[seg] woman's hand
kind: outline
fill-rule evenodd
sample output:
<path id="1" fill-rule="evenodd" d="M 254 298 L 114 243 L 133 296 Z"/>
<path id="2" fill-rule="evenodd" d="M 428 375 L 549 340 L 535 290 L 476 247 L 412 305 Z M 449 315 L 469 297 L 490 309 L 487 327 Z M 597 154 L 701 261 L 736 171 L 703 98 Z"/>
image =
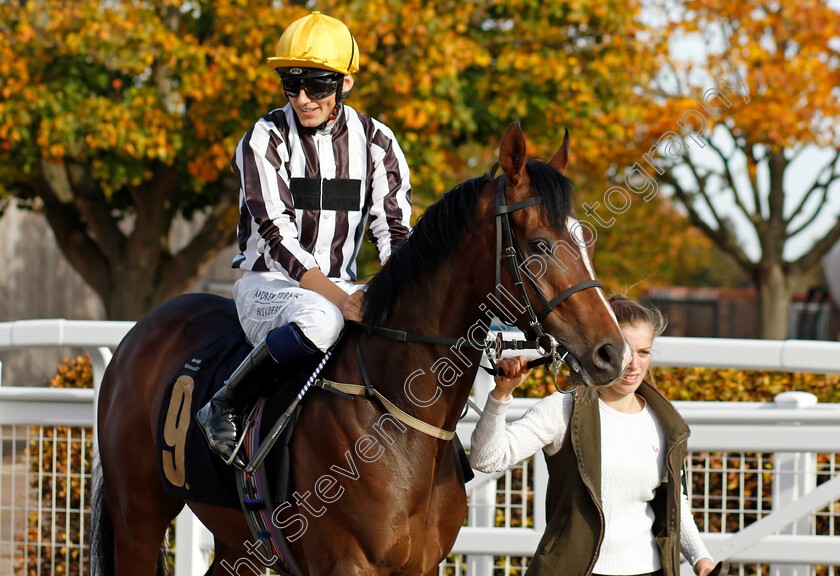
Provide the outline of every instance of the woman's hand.
<path id="1" fill-rule="evenodd" d="M 694 572 L 699 576 L 706 576 L 715 568 L 715 564 L 710 558 L 706 557 L 698 560 L 694 567 Z"/>
<path id="2" fill-rule="evenodd" d="M 531 371 L 527 366 L 527 359 L 523 356 L 517 356 L 519 357 L 502 359 L 497 363 L 497 367 L 503 371 L 504 375 L 495 376 L 495 381 L 496 385 L 491 394 L 496 400 L 503 402 L 509 401 L 512 397 L 512 391 L 526 380 Z"/>

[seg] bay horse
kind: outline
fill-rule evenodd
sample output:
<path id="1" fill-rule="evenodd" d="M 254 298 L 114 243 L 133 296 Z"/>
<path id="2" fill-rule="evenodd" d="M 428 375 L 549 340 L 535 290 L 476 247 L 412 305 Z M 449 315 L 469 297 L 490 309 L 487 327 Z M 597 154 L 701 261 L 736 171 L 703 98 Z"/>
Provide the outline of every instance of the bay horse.
<path id="1" fill-rule="evenodd" d="M 571 182 L 564 175 L 569 153 L 568 133 L 550 162 L 527 158 L 524 136 L 517 121 L 507 128 L 500 145 L 501 176 L 486 175 L 463 182 L 427 209 L 410 236 L 369 283 L 363 325 L 350 325 L 322 372 L 323 378 L 346 383 L 369 384 L 396 406 L 433 429 L 453 431 L 475 380 L 491 316 L 506 318 L 532 336 L 553 339 L 574 359 L 578 370 L 571 376 L 590 386 L 607 385 L 623 375 L 630 353 L 593 271 L 591 238 L 573 216 Z M 310 495 L 309 501 L 295 502 L 288 512 L 308 517 L 308 528 L 290 547 L 303 573 L 312 576 L 432 575 L 451 549 L 466 516 L 467 497 L 453 442 L 407 427 L 375 430 L 385 412 L 383 401 L 361 397 L 344 398 L 314 387 L 305 397 L 290 446 L 293 487 Z M 161 304 L 136 323 L 117 348 L 103 379 L 98 404 L 98 433 L 101 479 L 94 497 L 105 501 L 94 514 L 95 533 L 92 544 L 102 557 L 91 573 L 146 576 L 158 573 L 161 544 L 167 527 L 186 503 L 214 535 L 216 557 L 207 575 L 222 576 L 249 554 L 245 544 L 252 537 L 242 511 L 178 499 L 166 494 L 158 475 L 156 445 L 157 423 L 166 384 L 196 348 L 222 333 L 240 330 L 232 300 L 206 294 L 183 295 Z M 388 329 L 421 336 L 401 343 L 388 337 Z M 359 448 L 360 439 L 373 438 L 372 429 L 380 433 L 379 444 Z M 532 300 L 544 303 L 539 311 L 532 309 Z M 339 467 L 348 474 L 324 474 Z"/>

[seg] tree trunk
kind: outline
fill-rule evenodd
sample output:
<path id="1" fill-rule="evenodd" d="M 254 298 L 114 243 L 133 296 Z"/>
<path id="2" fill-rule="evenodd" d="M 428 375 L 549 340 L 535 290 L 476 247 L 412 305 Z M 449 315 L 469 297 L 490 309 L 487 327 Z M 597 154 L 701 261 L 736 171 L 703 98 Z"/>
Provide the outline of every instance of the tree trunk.
<path id="1" fill-rule="evenodd" d="M 112 278 L 112 283 L 116 288 L 105 294 L 100 294 L 106 311 L 106 317 L 110 320 L 138 320 L 155 305 L 160 303 L 153 280 L 156 272 L 153 266 L 147 265 L 133 270 L 126 270 L 123 265 L 109 271 Z"/>
<path id="2" fill-rule="evenodd" d="M 788 317 L 789 305 L 793 294 L 791 280 L 786 274 L 781 265 L 776 263 L 756 274 L 755 280 L 759 295 L 760 305 L 760 334 L 762 339 L 774 339 L 779 340 L 787 338 Z"/>
<path id="3" fill-rule="evenodd" d="M 203 217 L 188 224 L 187 240 L 173 252 L 170 238 L 177 213 L 175 207 L 187 193 L 179 187 L 178 174 L 172 167 L 160 165 L 149 180 L 131 189 L 133 210 L 113 209 L 87 170 L 69 171 L 64 164 L 43 162 L 45 178 L 33 178 L 32 187 L 43 201 L 43 212 L 49 223 L 61 251 L 66 259 L 102 300 L 107 318 L 111 320 L 138 320 L 154 306 L 185 291 L 205 270 L 218 253 L 235 239 L 234 233 L 237 217 L 238 181 L 230 176 L 213 183 L 217 198 L 203 210 Z M 208 183 L 206 193 L 213 191 Z"/>

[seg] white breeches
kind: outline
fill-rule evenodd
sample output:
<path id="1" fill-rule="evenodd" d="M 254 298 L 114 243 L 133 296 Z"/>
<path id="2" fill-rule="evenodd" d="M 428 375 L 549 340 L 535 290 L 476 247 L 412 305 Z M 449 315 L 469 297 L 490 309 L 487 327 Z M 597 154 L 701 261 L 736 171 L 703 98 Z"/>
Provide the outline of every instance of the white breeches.
<path id="1" fill-rule="evenodd" d="M 309 340 L 322 351 L 326 351 L 337 339 L 344 325 L 344 320 L 339 308 L 318 293 L 290 283 L 280 273 L 247 271 L 233 286 L 233 298 L 235 302 L 240 323 L 249 341 L 253 346 L 263 341 L 271 330 L 286 324 L 295 323 Z M 365 289 L 365 285 L 358 285 L 339 279 L 329 278 L 346 292 L 351 293 L 361 289 Z"/>

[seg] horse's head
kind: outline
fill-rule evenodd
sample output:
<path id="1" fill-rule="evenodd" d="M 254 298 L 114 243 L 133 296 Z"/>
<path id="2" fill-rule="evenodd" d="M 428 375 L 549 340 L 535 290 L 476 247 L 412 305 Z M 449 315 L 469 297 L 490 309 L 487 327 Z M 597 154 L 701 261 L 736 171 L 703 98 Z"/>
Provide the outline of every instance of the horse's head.
<path id="1" fill-rule="evenodd" d="M 504 174 L 496 180 L 496 224 L 501 246 L 497 267 L 497 277 L 502 281 L 492 301 L 503 320 L 512 320 L 531 337 L 536 337 L 547 343 L 553 339 L 573 357 L 568 359 L 573 383 L 598 386 L 607 385 L 622 375 L 631 355 L 593 268 L 594 233 L 575 218 L 572 202 L 573 185 L 564 175 L 570 150 L 568 131 L 559 150 L 548 163 L 537 160 L 526 160 L 526 143 L 518 121 L 507 128 L 500 147 L 500 164 Z"/>

